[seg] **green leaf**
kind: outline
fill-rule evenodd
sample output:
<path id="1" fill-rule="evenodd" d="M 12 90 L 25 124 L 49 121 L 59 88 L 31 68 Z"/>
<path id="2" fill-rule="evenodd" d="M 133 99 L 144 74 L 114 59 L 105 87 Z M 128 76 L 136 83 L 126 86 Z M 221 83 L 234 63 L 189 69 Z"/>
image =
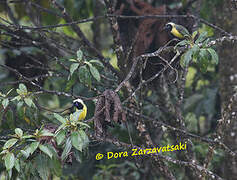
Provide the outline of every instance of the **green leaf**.
<path id="1" fill-rule="evenodd" d="M 29 157 L 30 153 L 30 152 L 24 150 L 20 150 L 21 154 L 27 159 Z"/>
<path id="2" fill-rule="evenodd" d="M 7 96 L 1 92 L 0 91 L 0 96 L 5 98 Z"/>
<path id="3" fill-rule="evenodd" d="M 33 102 L 31 98 L 27 97 L 28 98 L 24 98 L 24 102 L 30 107 L 32 106 Z"/>
<path id="4" fill-rule="evenodd" d="M 209 54 L 207 50 L 205 49 L 200 49 L 200 51 L 199 55 L 200 55 L 198 59 L 200 60 L 198 60 L 198 64 L 200 68 L 200 69 L 202 72 L 206 72 L 207 70 L 208 64 Z"/>
<path id="5" fill-rule="evenodd" d="M 15 100 L 19 101 L 21 98 L 19 95 L 17 96 L 12 99 L 11 100 L 11 101 L 15 101 Z M 19 94 L 19 93 L 18 92 L 18 94 Z"/>
<path id="6" fill-rule="evenodd" d="M 72 147 L 71 139 L 69 138 L 67 138 L 63 152 L 61 156 L 61 159 L 64 160 L 66 159 L 70 152 Z"/>
<path id="7" fill-rule="evenodd" d="M 15 157 L 13 153 L 9 152 L 8 155 L 7 153 L 4 159 L 5 161 L 5 166 L 7 170 L 9 170 L 13 168 L 15 163 Z"/>
<path id="8" fill-rule="evenodd" d="M 193 58 L 197 59 L 196 58 L 198 57 L 200 50 L 199 46 L 195 44 L 194 45 L 192 48 L 192 54 Z"/>
<path id="9" fill-rule="evenodd" d="M 14 145 L 18 140 L 19 139 L 13 138 L 11 139 L 10 139 L 4 144 L 3 149 L 8 149 Z"/>
<path id="10" fill-rule="evenodd" d="M 55 136 L 63 129 L 66 127 L 66 124 L 61 124 L 55 132 Z"/>
<path id="11" fill-rule="evenodd" d="M 74 62 L 79 62 L 77 60 L 73 59 L 69 59 L 69 61 Z"/>
<path id="12" fill-rule="evenodd" d="M 208 49 L 202 49 L 204 48 L 200 49 L 200 53 L 199 54 L 201 59 L 205 59 L 208 60 L 209 58 L 209 54 L 207 50 Z"/>
<path id="13" fill-rule="evenodd" d="M 182 55 L 181 58 L 180 64 L 183 68 L 187 66 L 192 59 L 192 55 L 193 53 L 192 49 L 190 49 Z"/>
<path id="14" fill-rule="evenodd" d="M 204 41 L 207 37 L 207 32 L 205 31 L 201 33 L 198 38 L 195 42 L 197 44 L 198 44 Z"/>
<path id="15" fill-rule="evenodd" d="M 14 165 L 17 171 L 20 172 L 20 164 L 19 159 L 15 159 L 15 164 Z"/>
<path id="16" fill-rule="evenodd" d="M 95 67 L 90 63 L 88 63 L 90 70 L 91 73 L 94 78 L 99 82 L 100 80 L 100 74 L 96 67 Z"/>
<path id="17" fill-rule="evenodd" d="M 4 150 L 0 152 L 0 156 L 1 155 L 5 154 L 9 152 L 8 150 Z"/>
<path id="18" fill-rule="evenodd" d="M 211 59 L 212 57 L 211 62 L 212 62 L 216 64 L 220 63 L 219 62 L 219 58 L 218 55 L 214 49 L 210 48 L 208 48 L 207 50 L 211 55 Z"/>
<path id="19" fill-rule="evenodd" d="M 7 171 L 9 179 L 11 179 L 12 175 L 12 169 L 10 169 Z"/>
<path id="20" fill-rule="evenodd" d="M 48 147 L 41 144 L 39 144 L 39 149 L 46 154 L 51 158 L 52 158 L 53 154 L 49 148 Z"/>
<path id="21" fill-rule="evenodd" d="M 199 65 L 201 72 L 205 73 L 207 70 L 208 65 L 208 61 L 206 59 L 202 58 L 199 60 Z"/>
<path id="22" fill-rule="evenodd" d="M 30 147 L 30 154 L 33 154 L 34 152 L 38 147 L 40 143 L 38 142 L 32 142 L 29 147 Z"/>
<path id="23" fill-rule="evenodd" d="M 63 124 L 67 123 L 66 122 L 66 119 L 59 115 L 60 114 L 54 113 L 54 117 Z"/>
<path id="24" fill-rule="evenodd" d="M 9 99 L 7 98 L 3 100 L 2 103 L 4 109 L 8 106 L 9 102 Z"/>
<path id="25" fill-rule="evenodd" d="M 205 48 L 208 44 L 210 40 L 208 37 L 207 39 L 202 42 L 202 47 Z"/>
<path id="26" fill-rule="evenodd" d="M 47 146 L 52 153 L 53 155 L 53 157 L 58 157 L 58 155 L 56 149 L 52 146 L 54 145 L 48 144 L 47 145 Z"/>
<path id="27" fill-rule="evenodd" d="M 83 54 L 83 52 L 79 49 L 77 52 L 77 59 L 82 60 Z"/>
<path id="28" fill-rule="evenodd" d="M 73 152 L 73 154 L 77 162 L 78 161 L 80 163 L 82 163 L 82 153 L 76 150 Z"/>
<path id="29" fill-rule="evenodd" d="M 81 138 L 83 142 L 83 148 L 87 147 L 89 143 L 89 139 L 85 132 L 83 130 L 79 130 L 79 133 Z"/>
<path id="30" fill-rule="evenodd" d="M 194 39 L 198 33 L 199 32 L 195 31 L 192 33 L 192 39 Z"/>
<path id="31" fill-rule="evenodd" d="M 23 149 L 25 150 L 21 150 L 21 153 L 26 157 L 24 158 L 28 158 L 30 155 L 32 151 L 32 147 L 31 149 L 30 145 L 28 145 Z"/>
<path id="32" fill-rule="evenodd" d="M 27 89 L 25 85 L 21 83 L 19 85 L 19 89 L 23 92 L 27 92 Z"/>
<path id="33" fill-rule="evenodd" d="M 71 63 L 70 70 L 70 75 L 72 76 L 75 70 L 78 69 L 79 65 L 79 63 L 73 63 L 72 65 Z"/>
<path id="34" fill-rule="evenodd" d="M 188 41 L 187 40 L 183 40 L 181 41 L 175 45 L 175 49 L 179 46 L 184 46 L 188 44 Z"/>
<path id="35" fill-rule="evenodd" d="M 90 60 L 89 62 L 94 65 L 97 65 L 103 68 L 104 68 L 104 66 L 102 62 L 98 60 Z"/>
<path id="36" fill-rule="evenodd" d="M 63 130 L 59 131 L 59 132 L 56 136 L 56 140 L 58 145 L 62 145 L 61 144 L 64 140 L 66 136 L 66 131 L 64 130 Z"/>
<path id="37" fill-rule="evenodd" d="M 39 134 L 39 136 L 54 136 L 54 134 L 45 129 L 43 129 Z"/>
<path id="38" fill-rule="evenodd" d="M 91 76 L 89 71 L 85 65 L 83 67 L 82 65 L 79 69 L 79 78 L 81 82 L 81 83 L 88 84 L 90 87 L 91 83 Z"/>
<path id="39" fill-rule="evenodd" d="M 87 81 L 86 73 L 87 75 L 89 72 L 85 65 L 84 65 L 80 67 L 79 70 L 79 78 L 82 83 L 86 83 Z"/>
<path id="40" fill-rule="evenodd" d="M 21 137 L 23 138 L 21 139 L 27 139 L 35 137 L 36 136 L 30 135 L 26 135 Z"/>
<path id="41" fill-rule="evenodd" d="M 16 128 L 15 130 L 15 134 L 19 137 L 22 137 L 23 133 L 23 132 L 20 128 Z"/>
<path id="42" fill-rule="evenodd" d="M 82 151 L 83 143 L 83 141 L 79 133 L 80 132 L 75 131 L 77 132 L 72 132 L 71 135 L 71 140 L 72 144 L 77 150 Z"/>
<path id="43" fill-rule="evenodd" d="M 17 89 L 16 92 L 20 95 L 21 95 L 25 92 L 19 89 Z"/>
<path id="44" fill-rule="evenodd" d="M 88 128 L 91 128 L 89 125 L 80 121 L 78 121 L 77 124 L 81 124 L 79 125 L 84 126 Z"/>

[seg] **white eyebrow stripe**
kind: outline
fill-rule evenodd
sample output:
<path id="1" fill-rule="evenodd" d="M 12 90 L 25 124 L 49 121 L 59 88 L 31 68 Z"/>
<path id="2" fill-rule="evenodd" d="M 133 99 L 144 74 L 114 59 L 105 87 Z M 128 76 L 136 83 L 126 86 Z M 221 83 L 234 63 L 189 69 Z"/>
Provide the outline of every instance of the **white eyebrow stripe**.
<path id="1" fill-rule="evenodd" d="M 84 102 L 80 99 L 77 99 L 73 100 L 73 103 L 78 102 L 82 104 L 84 104 Z"/>

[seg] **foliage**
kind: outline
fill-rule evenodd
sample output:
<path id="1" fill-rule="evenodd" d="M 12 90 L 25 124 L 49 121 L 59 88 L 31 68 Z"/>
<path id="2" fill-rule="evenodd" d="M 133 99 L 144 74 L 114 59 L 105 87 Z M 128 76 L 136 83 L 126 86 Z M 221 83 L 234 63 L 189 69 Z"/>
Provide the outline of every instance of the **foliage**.
<path id="1" fill-rule="evenodd" d="M 84 129 L 91 127 L 86 124 L 77 120 L 81 112 L 80 111 L 76 111 L 67 118 L 62 117 L 58 114 L 54 113 L 54 118 L 58 120 L 61 124 L 58 128 L 54 127 L 52 128 L 42 126 L 40 129 L 36 129 L 34 133 L 25 132 L 24 133 L 22 129 L 18 128 L 15 129 L 15 134 L 9 136 L 12 137 L 6 141 L 3 146 L 2 150 L 0 154 L 4 160 L 6 169 L 8 172 L 8 177 L 11 178 L 13 169 L 14 168 L 20 173 L 24 168 L 24 161 L 27 159 L 32 159 L 32 162 L 36 161 L 38 167 L 45 167 L 46 169 L 42 170 L 41 168 L 37 169 L 37 170 L 41 177 L 49 177 L 51 168 L 48 166 L 46 161 L 51 161 L 55 163 L 59 163 L 59 161 L 66 161 L 70 156 L 72 147 L 82 152 L 83 149 L 87 148 L 89 141 Z M 27 100 L 29 92 L 27 92 L 27 89 L 24 84 L 20 84 L 17 92 L 19 95 L 13 98 L 12 101 L 16 101 L 21 106 L 23 106 L 22 99 L 29 106 L 26 108 L 36 108 L 32 100 Z M 56 174 L 61 174 L 61 168 L 60 166 L 55 170 L 57 170 Z M 41 152 L 48 156 L 50 159 L 44 157 L 40 152 Z M 38 162 L 38 158 L 43 159 L 39 161 Z M 57 142 L 57 145 L 54 143 Z"/>
<path id="2" fill-rule="evenodd" d="M 205 31 L 200 34 L 196 40 L 195 40 L 197 33 L 197 31 L 195 31 L 192 36 L 192 39 L 190 40 L 186 40 L 186 39 L 180 42 L 176 45 L 176 49 L 179 46 L 184 46 L 186 45 L 191 47 L 181 56 L 181 59 L 180 64 L 183 68 L 186 67 L 192 61 L 196 62 L 200 68 L 200 69 L 202 72 L 206 72 L 209 64 L 211 63 L 216 64 L 218 64 L 219 60 L 218 56 L 215 50 L 214 49 L 209 47 L 208 44 L 210 41 L 209 37 L 208 39 L 207 36 L 207 32 L 205 32 Z"/>
<path id="3" fill-rule="evenodd" d="M 74 62 L 70 67 L 70 77 L 67 78 L 70 79 L 75 71 L 78 70 L 79 72 L 79 78 L 81 83 L 86 84 L 90 87 L 91 87 L 92 79 L 91 79 L 92 77 L 99 82 L 100 82 L 101 76 L 100 78 L 100 74 L 97 68 L 97 67 L 104 68 L 103 64 L 98 60 L 92 60 L 86 61 L 88 60 L 83 60 L 83 52 L 80 50 L 78 50 L 77 53 L 77 59 L 69 59 L 69 61 Z"/>

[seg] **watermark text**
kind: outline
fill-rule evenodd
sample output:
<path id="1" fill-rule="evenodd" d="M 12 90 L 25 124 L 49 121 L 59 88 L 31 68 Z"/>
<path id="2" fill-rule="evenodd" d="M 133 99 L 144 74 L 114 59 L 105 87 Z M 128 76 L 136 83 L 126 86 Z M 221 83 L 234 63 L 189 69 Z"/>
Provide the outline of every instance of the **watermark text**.
<path id="1" fill-rule="evenodd" d="M 140 149 L 134 148 L 130 151 L 132 152 L 125 151 L 121 152 L 108 152 L 104 154 L 100 153 L 97 153 L 96 158 L 96 160 L 99 160 L 104 158 L 109 159 L 115 158 L 114 159 L 120 158 L 124 158 L 129 156 L 133 157 L 134 156 L 139 156 L 153 154 L 157 154 L 161 152 L 168 152 L 179 151 L 186 150 L 186 143 L 182 144 L 181 141 L 179 144 L 175 145 L 168 145 L 160 147 L 154 148 L 156 147 L 152 148 Z"/>

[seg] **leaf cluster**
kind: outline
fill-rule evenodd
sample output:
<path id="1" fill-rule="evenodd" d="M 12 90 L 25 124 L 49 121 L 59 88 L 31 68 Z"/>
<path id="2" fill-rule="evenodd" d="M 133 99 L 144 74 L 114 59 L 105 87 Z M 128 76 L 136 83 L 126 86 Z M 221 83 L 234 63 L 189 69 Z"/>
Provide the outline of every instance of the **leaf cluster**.
<path id="1" fill-rule="evenodd" d="M 207 70 L 208 65 L 212 63 L 213 64 L 218 64 L 219 60 L 218 56 L 216 52 L 213 48 L 208 47 L 208 42 L 209 44 L 210 40 L 207 36 L 207 32 L 203 32 L 199 35 L 197 39 L 195 40 L 196 35 L 197 37 L 197 31 L 195 31 L 192 36 L 192 39 L 190 40 L 186 40 L 186 39 L 180 42 L 176 45 L 176 49 L 179 46 L 188 46 L 188 47 L 187 51 L 181 56 L 180 66 L 185 67 L 189 65 L 189 63 L 193 61 L 193 62 L 197 63 L 197 64 L 202 72 L 206 72 Z"/>
<path id="2" fill-rule="evenodd" d="M 63 162 L 68 162 L 68 159 L 72 159 L 72 152 L 73 148 L 81 152 L 86 149 L 89 144 L 89 139 L 84 130 L 91 127 L 82 122 L 78 121 L 81 111 L 76 111 L 68 117 L 64 117 L 54 112 L 54 118 L 62 124 L 60 126 L 47 124 L 44 125 L 39 129 L 34 130 L 34 132 L 23 131 L 21 128 L 15 128 L 15 133 L 9 136 L 5 142 L 0 153 L 4 162 L 5 167 L 8 173 L 8 177 L 11 178 L 13 170 L 18 172 L 20 174 L 26 167 L 25 161 L 30 159 L 34 159 L 33 163 L 38 162 L 38 158 L 43 159 L 48 162 L 55 162 L 58 166 L 56 174 L 61 174 Z M 23 108 L 28 110 L 37 108 L 33 101 L 34 95 L 28 91 L 24 84 L 20 84 L 18 89 L 16 89 L 17 94 L 19 94 L 12 98 L 8 97 L 12 89 L 5 94 L 1 93 L 1 98 L 4 108 L 8 107 L 12 103 L 16 102 L 20 109 L 24 104 L 28 105 Z M 49 176 L 50 169 L 49 167 L 47 171 L 40 168 L 37 170 L 41 177 Z M 47 156 L 42 157 L 42 153 Z M 30 117 L 28 120 L 30 121 Z"/>
<path id="3" fill-rule="evenodd" d="M 70 75 L 68 78 L 68 80 L 70 80 L 75 72 L 76 71 L 78 71 L 78 75 L 81 83 L 86 84 L 90 87 L 91 87 L 92 83 L 92 76 L 96 81 L 100 82 L 101 79 L 100 74 L 98 70 L 98 68 L 104 68 L 103 64 L 98 60 L 88 60 L 84 58 L 83 53 L 80 49 L 77 52 L 77 58 L 75 59 L 69 59 L 69 61 L 73 62 L 70 66 Z"/>

